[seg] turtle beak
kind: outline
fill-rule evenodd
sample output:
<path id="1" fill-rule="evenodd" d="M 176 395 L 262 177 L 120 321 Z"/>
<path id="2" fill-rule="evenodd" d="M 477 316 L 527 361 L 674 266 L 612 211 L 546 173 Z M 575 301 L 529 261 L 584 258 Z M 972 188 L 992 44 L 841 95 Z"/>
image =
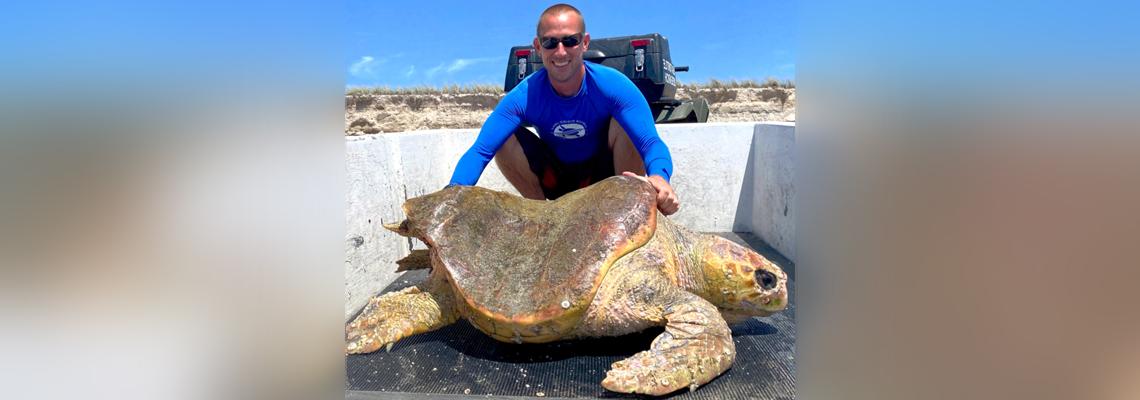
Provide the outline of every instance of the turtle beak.
<path id="1" fill-rule="evenodd" d="M 786 295 L 778 294 L 774 296 L 765 298 L 755 302 L 746 300 L 742 302 L 752 314 L 759 316 L 767 316 L 779 311 L 784 310 L 787 306 Z"/>

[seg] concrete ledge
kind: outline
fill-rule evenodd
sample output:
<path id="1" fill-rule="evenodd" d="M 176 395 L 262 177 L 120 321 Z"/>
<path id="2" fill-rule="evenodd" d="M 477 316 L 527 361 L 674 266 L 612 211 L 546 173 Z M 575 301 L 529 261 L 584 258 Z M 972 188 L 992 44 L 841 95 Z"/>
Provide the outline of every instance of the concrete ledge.
<path id="1" fill-rule="evenodd" d="M 795 248 L 796 194 L 794 182 L 794 145 L 795 141 L 794 124 L 757 124 L 752 141 L 750 160 L 746 180 L 751 190 L 741 190 L 741 202 L 738 206 L 738 215 L 743 209 L 752 211 L 746 221 L 734 227 L 734 231 L 752 232 L 793 262 L 797 260 Z"/>
<path id="2" fill-rule="evenodd" d="M 751 232 L 794 261 L 795 219 L 793 173 L 794 123 L 742 123 L 673 124 L 656 126 L 660 135 L 670 148 L 674 161 L 675 176 L 671 180 L 682 202 L 682 209 L 671 218 L 694 230 L 716 232 Z M 405 240 L 383 229 L 382 224 L 401 220 L 403 200 L 440 189 L 446 185 L 459 158 L 475 140 L 479 129 L 449 129 L 386 134 L 346 138 L 347 218 L 345 274 L 346 280 L 345 319 L 349 318 L 373 295 L 396 279 L 395 262 L 414 248 L 423 248 L 417 241 Z M 476 185 L 517 194 L 491 162 Z"/>

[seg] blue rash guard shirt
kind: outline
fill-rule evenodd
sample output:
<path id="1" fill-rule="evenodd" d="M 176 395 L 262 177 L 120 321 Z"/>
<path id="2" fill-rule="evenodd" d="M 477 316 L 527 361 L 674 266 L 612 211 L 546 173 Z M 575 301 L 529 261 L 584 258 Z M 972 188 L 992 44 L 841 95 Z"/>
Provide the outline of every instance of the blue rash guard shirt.
<path id="1" fill-rule="evenodd" d="M 608 135 L 608 126 L 611 116 L 624 128 L 634 145 L 642 156 L 647 174 L 660 176 L 669 181 L 673 167 L 669 150 L 658 136 L 648 104 L 638 88 L 625 75 L 614 69 L 586 61 L 583 82 L 577 94 L 571 97 L 562 97 L 550 86 L 546 69 L 537 71 L 514 88 L 502 99 L 483 125 L 474 144 L 459 160 L 449 185 L 474 185 L 493 156 L 524 121 L 536 127 L 540 138 L 549 146 L 560 161 L 567 163 L 576 163 L 590 159 L 598 150 L 598 135 Z"/>

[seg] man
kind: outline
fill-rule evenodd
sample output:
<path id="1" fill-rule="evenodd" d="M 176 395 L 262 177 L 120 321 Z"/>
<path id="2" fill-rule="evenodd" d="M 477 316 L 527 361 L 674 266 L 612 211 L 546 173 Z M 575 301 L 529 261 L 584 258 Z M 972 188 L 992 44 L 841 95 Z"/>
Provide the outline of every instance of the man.
<path id="1" fill-rule="evenodd" d="M 570 5 L 558 4 L 547 8 L 540 16 L 534 46 L 540 54 L 545 68 L 527 78 L 506 95 L 485 122 L 474 144 L 460 159 L 449 185 L 474 185 L 492 157 L 506 178 L 524 197 L 532 199 L 553 199 L 620 172 L 630 176 L 645 176 L 657 191 L 658 209 L 667 216 L 678 211 L 680 204 L 669 182 L 673 168 L 669 150 L 658 136 L 648 104 L 635 85 L 621 73 L 611 68 L 584 61 L 583 54 L 588 48 L 590 39 L 580 12 Z M 525 121 L 537 129 L 538 137 L 521 126 Z"/>

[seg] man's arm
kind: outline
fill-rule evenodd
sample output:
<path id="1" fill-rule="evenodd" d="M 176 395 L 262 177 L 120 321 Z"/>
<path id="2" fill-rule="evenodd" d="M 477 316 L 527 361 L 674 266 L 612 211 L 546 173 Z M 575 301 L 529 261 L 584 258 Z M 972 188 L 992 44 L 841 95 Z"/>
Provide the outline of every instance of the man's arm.
<path id="1" fill-rule="evenodd" d="M 648 175 L 660 175 L 667 183 L 671 178 L 673 165 L 670 152 L 664 142 L 658 136 L 648 104 L 642 95 L 630 81 L 624 81 L 628 87 L 615 100 L 617 104 L 614 117 L 627 133 L 633 144 L 641 155 Z"/>
<path id="2" fill-rule="evenodd" d="M 652 114 L 644 97 L 632 82 L 622 76 L 621 79 L 615 79 L 613 97 L 615 104 L 614 118 L 622 125 L 634 145 L 642 156 L 649 182 L 653 185 L 658 194 L 657 201 L 659 210 L 666 215 L 670 215 L 679 210 L 680 202 L 669 182 L 673 167 L 670 152 L 657 133 Z"/>
<path id="3" fill-rule="evenodd" d="M 622 172 L 624 176 L 635 177 L 652 185 L 657 192 L 657 205 L 659 210 L 666 215 L 671 215 L 675 213 L 679 210 L 680 204 L 679 200 L 671 187 L 671 185 L 658 175 L 641 176 L 633 172 L 626 171 Z"/>
<path id="4" fill-rule="evenodd" d="M 504 97 L 484 123 L 474 143 L 459 160 L 448 185 L 474 185 L 478 180 L 486 166 L 521 123 L 525 105 L 526 80 Z"/>

